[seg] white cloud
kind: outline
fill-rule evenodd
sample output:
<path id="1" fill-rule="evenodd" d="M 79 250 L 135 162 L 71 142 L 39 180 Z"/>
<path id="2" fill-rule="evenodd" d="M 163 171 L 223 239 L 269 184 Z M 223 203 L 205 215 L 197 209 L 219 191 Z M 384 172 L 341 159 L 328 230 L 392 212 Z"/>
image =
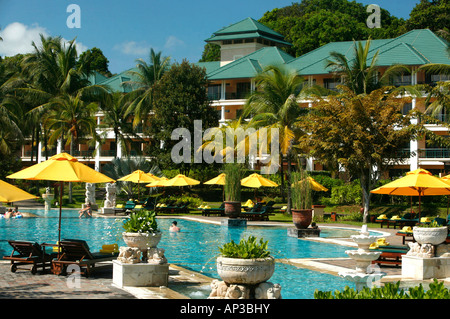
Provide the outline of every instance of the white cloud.
<path id="1" fill-rule="evenodd" d="M 114 49 L 128 55 L 136 55 L 140 56 L 148 53 L 149 51 L 149 46 L 147 45 L 143 42 L 138 43 L 134 41 L 127 41 L 129 42 L 124 42 L 116 45 L 115 44 Z"/>
<path id="2" fill-rule="evenodd" d="M 185 42 L 172 35 L 168 37 L 164 46 L 164 48 L 169 50 L 174 49 L 181 46 L 181 47 L 185 46 Z"/>
<path id="3" fill-rule="evenodd" d="M 13 22 L 0 31 L 0 36 L 3 40 L 0 44 L 0 56 L 12 56 L 18 54 L 30 53 L 34 51 L 32 44 L 33 41 L 38 47 L 41 45 L 40 34 L 43 34 L 46 38 L 50 35 L 45 28 L 35 24 L 30 27 L 19 22 Z M 79 42 L 75 41 L 78 54 L 88 49 L 86 46 Z M 63 38 L 64 43 L 69 41 Z"/>
<path id="4" fill-rule="evenodd" d="M 47 31 L 42 27 L 35 25 L 29 27 L 25 25 L 18 22 L 15 22 L 8 25 L 2 30 L 1 29 L 0 36 L 4 39 L 0 44 L 0 55 L 5 56 L 12 56 L 21 53 L 21 54 L 28 53 L 33 51 L 32 43 L 33 41 L 37 44 L 40 43 L 40 34 L 48 35 Z"/>

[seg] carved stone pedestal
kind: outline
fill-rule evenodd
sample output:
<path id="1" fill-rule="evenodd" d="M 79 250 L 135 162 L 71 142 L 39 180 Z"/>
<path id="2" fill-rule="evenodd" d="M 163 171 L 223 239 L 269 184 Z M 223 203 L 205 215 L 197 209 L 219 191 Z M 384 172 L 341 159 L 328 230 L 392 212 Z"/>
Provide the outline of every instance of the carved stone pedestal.
<path id="1" fill-rule="evenodd" d="M 169 267 L 168 263 L 162 264 L 136 263 L 138 264 L 127 264 L 114 260 L 113 263 L 113 284 L 121 288 L 125 286 L 140 287 L 153 287 L 168 286 L 168 279 Z"/>
<path id="2" fill-rule="evenodd" d="M 228 284 L 223 281 L 213 280 L 211 283 L 211 291 L 210 295 L 207 299 L 282 299 L 281 294 L 281 286 L 278 284 L 274 284 L 270 282 L 263 282 L 255 285 L 239 284 Z"/>
<path id="3" fill-rule="evenodd" d="M 221 226 L 232 227 L 246 227 L 247 225 L 247 221 L 246 219 L 236 218 L 229 218 L 221 221 Z"/>
<path id="4" fill-rule="evenodd" d="M 292 227 L 293 228 L 288 228 L 287 231 L 289 237 L 301 238 L 310 237 L 320 237 L 320 229 L 307 228 L 305 229 L 299 229 Z"/>

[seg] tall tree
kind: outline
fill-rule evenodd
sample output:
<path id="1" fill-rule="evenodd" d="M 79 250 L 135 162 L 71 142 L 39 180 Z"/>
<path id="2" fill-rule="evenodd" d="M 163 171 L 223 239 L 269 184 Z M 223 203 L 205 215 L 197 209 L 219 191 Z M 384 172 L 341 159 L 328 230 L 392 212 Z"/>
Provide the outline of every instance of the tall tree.
<path id="1" fill-rule="evenodd" d="M 170 63 L 170 57 L 162 57 L 162 53 L 161 51 L 157 53 L 151 48 L 149 56 L 149 63 L 148 63 L 142 59 L 137 59 L 137 71 L 132 70 L 128 71 L 129 75 L 135 79 L 124 83 L 130 85 L 136 89 L 129 93 L 127 98 L 131 101 L 127 113 L 133 113 L 134 115 L 133 125 L 136 126 L 147 120 L 152 108 L 152 91 L 153 87 L 162 77 L 169 67 Z"/>
<path id="2" fill-rule="evenodd" d="M 85 51 L 80 55 L 76 65 L 78 68 L 84 70 L 84 72 L 88 74 L 92 71 L 96 71 L 105 76 L 109 77 L 112 75 L 108 67 L 109 61 L 104 55 L 101 49 L 95 47 L 86 51 Z"/>
<path id="3" fill-rule="evenodd" d="M 425 29 L 427 28 L 435 32 L 440 30 L 447 29 L 447 32 L 450 25 L 450 2 L 447 0 L 421 0 L 412 10 L 409 18 L 406 22 L 406 26 L 407 30 L 420 29 Z"/>
<path id="4" fill-rule="evenodd" d="M 89 103 L 82 100 L 80 96 L 76 96 L 65 94 L 52 99 L 49 104 L 50 110 L 45 116 L 45 123 L 48 128 L 52 132 L 49 138 L 49 143 L 55 143 L 61 136 L 70 146 L 70 154 L 73 156 L 74 146 L 79 145 L 81 141 L 85 142 L 89 140 L 92 144 L 98 139 L 96 130 L 96 119 L 94 115 L 98 108 L 97 103 L 93 102 Z M 72 183 L 70 183 L 69 190 L 69 202 L 72 202 Z"/>
<path id="5" fill-rule="evenodd" d="M 359 180 L 362 189 L 364 213 L 364 221 L 368 222 L 369 205 L 371 195 L 370 191 L 374 186 L 380 175 L 388 166 L 401 160 L 398 150 L 406 143 L 415 138 L 420 130 L 411 125 L 411 114 L 403 115 L 401 111 L 404 104 L 410 100 L 403 98 L 399 98 L 397 92 L 391 87 L 385 87 L 373 91 L 367 94 L 357 94 L 347 87 L 342 86 L 339 95 L 322 98 L 316 98 L 307 120 L 300 124 L 304 129 L 308 129 L 309 134 L 303 136 L 300 141 L 300 145 L 310 150 L 312 156 L 319 161 L 327 165 L 334 165 L 338 163 L 351 177 Z"/>
<path id="6" fill-rule="evenodd" d="M 299 107 L 297 102 L 303 92 L 305 79 L 294 72 L 289 71 L 282 67 L 270 66 L 255 77 L 257 88 L 248 98 L 244 107 L 244 116 L 253 115 L 252 120 L 248 125 L 259 128 L 264 127 L 268 129 L 274 128 L 279 130 L 279 151 L 282 156 L 281 167 L 283 167 L 283 157 L 285 157 L 288 163 L 287 180 L 287 212 L 290 213 L 291 205 L 291 193 L 290 186 L 291 164 L 293 152 L 293 147 L 297 140 L 304 132 L 296 125 L 301 116 L 305 114 L 306 110 Z M 282 172 L 282 188 L 284 188 L 284 177 Z"/>
<path id="7" fill-rule="evenodd" d="M 102 103 L 100 106 L 104 114 L 100 127 L 107 128 L 112 128 L 114 133 L 115 145 L 121 145 L 122 149 L 122 154 L 127 155 L 128 153 L 127 144 L 131 142 L 132 138 L 141 139 L 139 135 L 135 133 L 132 123 L 132 115 L 127 113 L 129 103 L 123 94 L 119 92 L 111 93 L 110 99 L 106 103 Z M 117 158 L 117 152 L 115 156 Z"/>
<path id="8" fill-rule="evenodd" d="M 153 113 L 146 128 L 146 133 L 154 139 L 150 146 L 152 150 L 150 154 L 157 156 L 161 167 L 175 167 L 185 173 L 189 172 L 192 165 L 188 163 L 181 163 L 175 166 L 170 155 L 172 149 L 178 142 L 171 139 L 173 130 L 180 128 L 184 128 L 188 130 L 193 138 L 194 130 L 194 121 L 198 120 L 202 121 L 202 128 L 205 129 L 218 126 L 218 113 L 210 105 L 205 88 L 207 81 L 205 70 L 184 60 L 182 63 L 174 64 L 153 87 Z"/>
<path id="9" fill-rule="evenodd" d="M 292 3 L 292 5 L 281 8 L 276 8 L 271 11 L 266 12 L 259 21 L 276 31 L 285 36 L 286 40 L 294 45 L 286 51 L 294 56 L 299 56 L 330 42 L 337 41 L 346 41 L 367 39 L 370 36 L 375 39 L 388 38 L 399 36 L 405 32 L 404 24 L 404 20 L 391 15 L 387 10 L 381 8 L 381 28 L 369 29 L 366 24 L 366 20 L 369 15 L 366 11 L 366 6 L 355 1 L 341 0 L 304 0 L 299 3 Z"/>

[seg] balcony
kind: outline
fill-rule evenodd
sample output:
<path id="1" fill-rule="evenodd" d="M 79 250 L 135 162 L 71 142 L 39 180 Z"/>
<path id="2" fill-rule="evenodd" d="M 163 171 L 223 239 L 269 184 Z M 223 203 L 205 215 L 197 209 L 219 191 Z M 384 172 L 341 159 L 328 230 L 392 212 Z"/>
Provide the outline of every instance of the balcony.
<path id="1" fill-rule="evenodd" d="M 441 159 L 442 158 L 450 158 L 450 149 L 442 148 L 429 148 L 425 149 L 420 149 L 419 152 L 419 157 L 422 158 L 436 159 L 437 158 Z"/>

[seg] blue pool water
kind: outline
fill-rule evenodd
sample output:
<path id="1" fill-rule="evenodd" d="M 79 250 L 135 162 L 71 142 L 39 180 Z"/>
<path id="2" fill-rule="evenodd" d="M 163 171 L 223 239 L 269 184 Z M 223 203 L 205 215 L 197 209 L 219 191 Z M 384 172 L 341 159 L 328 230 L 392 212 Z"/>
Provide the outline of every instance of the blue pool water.
<path id="1" fill-rule="evenodd" d="M 173 219 L 158 219 L 158 226 L 164 232 L 161 241 L 158 246 L 166 250 L 165 255 L 169 262 L 204 274 L 211 277 L 219 278 L 216 271 L 215 258 L 218 254 L 218 246 L 231 240 L 238 241 L 251 235 L 268 240 L 271 253 L 276 258 L 310 258 L 333 257 L 348 257 L 345 253 L 348 247 L 302 240 L 287 236 L 287 231 L 285 227 L 260 227 L 230 228 L 216 225 L 178 219 L 178 224 L 181 228 L 181 232 L 173 233 L 167 231 Z M 343 289 L 349 283 L 341 278 L 280 263 L 276 263 L 276 270 L 270 281 L 281 284 L 283 299 L 312 299 L 315 289 L 327 290 Z M 92 251 L 100 250 L 103 244 L 118 243 L 120 247 L 125 245 L 121 236 L 123 219 L 105 218 L 79 218 L 76 210 L 63 210 L 63 215 L 61 237 L 83 239 L 87 241 Z M 7 241 L 11 239 L 35 241 L 39 243 L 55 243 L 58 237 L 58 210 L 52 210 L 47 213 L 43 211 L 29 210 L 43 218 L 0 219 L 0 255 L 10 254 L 12 250 Z M 322 236 L 335 236 L 334 232 L 324 228 Z"/>

